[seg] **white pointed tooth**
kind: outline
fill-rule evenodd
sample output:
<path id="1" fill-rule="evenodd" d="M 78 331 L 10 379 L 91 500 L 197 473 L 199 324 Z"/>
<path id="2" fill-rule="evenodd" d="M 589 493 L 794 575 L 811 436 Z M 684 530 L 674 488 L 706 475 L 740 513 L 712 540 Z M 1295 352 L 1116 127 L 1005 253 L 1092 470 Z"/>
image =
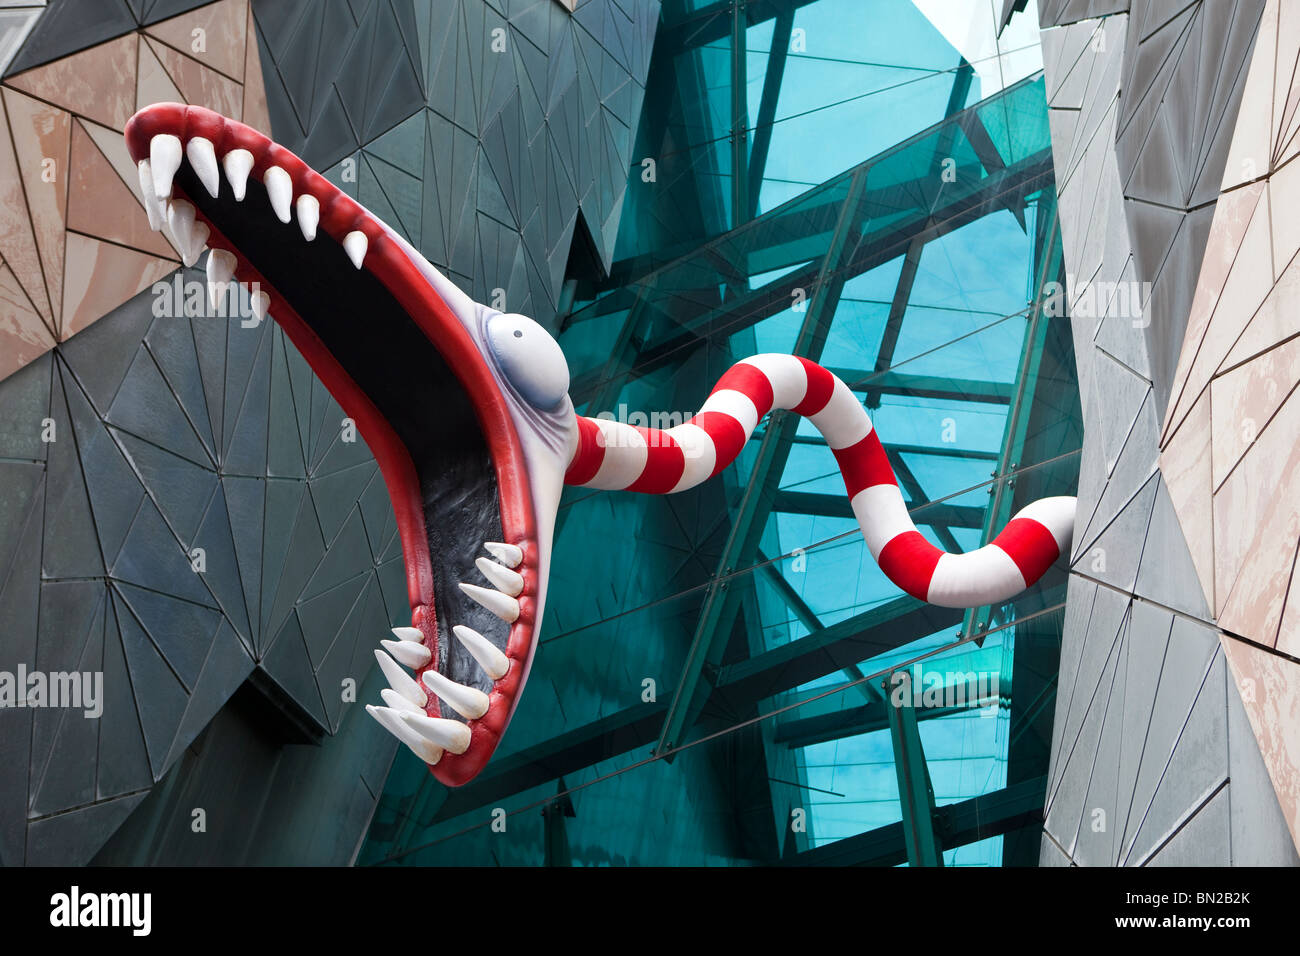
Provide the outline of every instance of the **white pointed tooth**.
<path id="1" fill-rule="evenodd" d="M 517 567 L 523 560 L 523 550 L 511 544 L 492 542 L 486 542 L 483 547 L 501 562 L 511 568 Z"/>
<path id="2" fill-rule="evenodd" d="M 452 631 L 466 649 L 470 653 L 493 681 L 498 680 L 505 676 L 509 668 L 509 660 L 505 654 L 480 633 L 464 625 L 455 625 Z"/>
<path id="3" fill-rule="evenodd" d="M 427 695 L 417 682 L 412 678 L 385 652 L 377 649 L 375 655 L 392 689 L 420 707 L 424 707 L 428 699 Z"/>
<path id="4" fill-rule="evenodd" d="M 513 597 L 503 594 L 498 591 L 460 582 L 459 587 L 463 592 L 492 613 L 508 623 L 512 623 L 518 618 L 520 609 L 518 601 Z"/>
<path id="5" fill-rule="evenodd" d="M 418 628 L 412 627 L 393 627 L 392 632 L 399 640 L 423 643 L 424 639 L 424 635 Z"/>
<path id="6" fill-rule="evenodd" d="M 257 290 L 251 293 L 249 299 L 251 310 L 255 319 L 259 322 L 267 318 L 270 302 L 270 296 L 265 291 Z"/>
<path id="7" fill-rule="evenodd" d="M 172 200 L 167 205 L 167 225 L 172 237 L 183 254 L 191 243 L 194 230 L 195 214 L 195 207 L 187 201 L 181 200 Z"/>
<path id="8" fill-rule="evenodd" d="M 380 693 L 382 698 L 389 707 L 395 710 L 403 710 L 415 713 L 424 714 L 423 708 L 417 706 L 398 693 L 388 688 L 383 688 Z"/>
<path id="9" fill-rule="evenodd" d="M 182 254 L 182 260 L 187 267 L 193 267 L 207 247 L 207 241 L 210 235 L 209 227 L 204 223 L 196 221 L 193 226 L 192 235 L 192 240 L 188 256 Z"/>
<path id="10" fill-rule="evenodd" d="M 271 206 L 278 219 L 283 223 L 288 224 L 291 218 L 292 200 L 292 183 L 288 173 L 281 167 L 272 166 L 267 169 L 263 175 L 263 184 L 266 189 Z"/>
<path id="11" fill-rule="evenodd" d="M 513 597 L 518 595 L 523 591 L 524 579 L 518 573 L 487 558 L 479 557 L 476 561 L 476 566 L 484 576 L 500 591 Z"/>
<path id="12" fill-rule="evenodd" d="M 422 644 L 406 641 L 381 640 L 381 644 L 397 662 L 411 669 L 417 669 L 423 667 L 429 663 L 431 656 L 431 650 Z"/>
<path id="13" fill-rule="evenodd" d="M 468 748 L 472 734 L 467 726 L 457 721 L 445 718 L 434 718 L 402 711 L 398 716 L 405 724 L 436 745 L 455 754 L 463 754 Z"/>
<path id="14" fill-rule="evenodd" d="M 218 197 L 220 178 L 214 147 L 211 141 L 202 137 L 193 137 L 186 143 L 185 154 L 196 175 L 212 198 Z"/>
<path id="15" fill-rule="evenodd" d="M 206 263 L 206 272 L 209 307 L 216 310 L 219 301 L 225 296 L 229 283 L 232 278 L 237 262 L 235 255 L 227 250 L 213 249 L 209 252 Z"/>
<path id="16" fill-rule="evenodd" d="M 427 687 L 456 712 L 467 719 L 478 719 L 488 712 L 489 705 L 489 696 L 475 688 L 460 684 L 451 680 L 434 669 L 425 672 L 422 679 Z"/>
<path id="17" fill-rule="evenodd" d="M 169 134 L 160 134 L 153 137 L 150 144 L 150 160 L 155 196 L 161 200 L 167 200 L 171 195 L 174 176 L 180 166 L 182 155 L 181 141 L 177 136 Z"/>
<path id="18" fill-rule="evenodd" d="M 358 230 L 354 230 L 345 236 L 343 242 L 344 248 L 352 262 L 357 269 L 361 269 L 368 246 L 368 240 L 364 233 Z"/>
<path id="19" fill-rule="evenodd" d="M 387 730 L 421 759 L 431 765 L 436 764 L 442 755 L 442 748 L 403 722 L 399 715 L 404 712 L 366 704 L 366 710 Z"/>
<path id="20" fill-rule="evenodd" d="M 164 227 L 166 212 L 163 204 L 156 195 L 150 160 L 144 159 L 138 163 L 138 170 L 142 202 L 146 212 L 151 230 L 159 231 Z"/>
<path id="21" fill-rule="evenodd" d="M 315 238 L 319 221 L 319 201 L 312 195 L 304 193 L 297 200 L 295 204 L 299 226 L 305 241 L 311 241 Z"/>
<path id="22" fill-rule="evenodd" d="M 195 220 L 195 206 L 184 200 L 173 200 L 168 203 L 168 226 L 183 261 L 188 268 L 196 263 L 204 248 L 210 233 L 207 226 Z"/>
<path id="23" fill-rule="evenodd" d="M 247 179 L 254 164 L 254 156 L 246 149 L 236 149 L 227 153 L 222 160 L 222 166 L 227 178 L 231 185 L 234 198 L 238 201 L 245 199 Z"/>
<path id="24" fill-rule="evenodd" d="M 194 266 L 205 247 L 210 233 L 206 224 L 195 220 L 195 206 L 184 200 L 172 200 L 167 205 L 169 229 L 184 263 L 188 267 Z"/>
<path id="25" fill-rule="evenodd" d="M 237 263 L 237 258 L 231 251 L 220 249 L 211 249 L 206 264 L 206 271 L 209 281 L 219 283 L 227 283 L 232 279 Z"/>

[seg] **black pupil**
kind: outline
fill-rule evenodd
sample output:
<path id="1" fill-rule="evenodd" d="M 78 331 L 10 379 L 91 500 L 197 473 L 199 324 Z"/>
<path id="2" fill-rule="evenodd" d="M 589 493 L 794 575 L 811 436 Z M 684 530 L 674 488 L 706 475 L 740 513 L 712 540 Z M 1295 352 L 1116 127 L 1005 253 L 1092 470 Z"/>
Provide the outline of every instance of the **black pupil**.
<path id="1" fill-rule="evenodd" d="M 518 338 L 522 337 L 523 334 L 521 330 L 516 329 L 514 332 L 514 337 Z"/>

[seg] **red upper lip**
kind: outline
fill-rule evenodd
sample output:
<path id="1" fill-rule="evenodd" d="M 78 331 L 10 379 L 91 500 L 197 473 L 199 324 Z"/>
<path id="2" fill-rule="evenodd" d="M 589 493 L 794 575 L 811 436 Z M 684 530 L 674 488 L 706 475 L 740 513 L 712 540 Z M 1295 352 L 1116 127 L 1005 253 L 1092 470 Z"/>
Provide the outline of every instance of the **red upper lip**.
<path id="1" fill-rule="evenodd" d="M 124 135 L 134 162 L 149 158 L 153 136 L 171 133 L 184 143 L 195 136 L 211 140 L 219 158 L 234 149 L 247 149 L 254 157 L 253 177 L 260 179 L 267 168 L 277 166 L 289 173 L 295 196 L 310 192 L 320 203 L 319 230 L 339 242 L 354 229 L 363 232 L 369 241 L 364 267 L 380 280 L 444 357 L 471 398 L 497 474 L 503 539 L 524 549 L 524 561 L 517 570 L 525 579 L 518 620 L 512 625 L 505 650 L 512 663 L 509 672 L 493 685 L 488 713 L 470 723 L 471 743 L 464 755 L 446 753 L 431 772 L 447 785 L 460 785 L 475 776 L 489 760 L 513 712 L 532 651 L 539 583 L 537 573 L 539 551 L 526 462 L 505 397 L 465 326 L 376 219 L 299 158 L 250 127 L 201 107 L 159 103 L 139 111 L 127 124 Z M 436 658 L 438 642 L 430 555 L 417 475 L 409 453 L 389 424 L 302 318 L 220 232 L 217 226 L 200 213 L 212 231 L 207 245 L 232 251 L 238 258 L 237 279 L 259 285 L 271 298 L 270 312 L 346 412 L 356 422 L 379 463 L 393 503 L 403 547 L 413 625 L 421 629 Z M 439 700 L 430 694 L 428 713 L 439 717 Z"/>

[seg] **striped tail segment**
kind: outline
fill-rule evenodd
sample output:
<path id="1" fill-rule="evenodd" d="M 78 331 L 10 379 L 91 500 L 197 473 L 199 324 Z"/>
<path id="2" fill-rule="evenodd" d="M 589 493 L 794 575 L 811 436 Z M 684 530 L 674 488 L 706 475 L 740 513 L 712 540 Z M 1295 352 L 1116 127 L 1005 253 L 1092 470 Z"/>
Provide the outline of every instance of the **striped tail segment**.
<path id="1" fill-rule="evenodd" d="M 964 554 L 948 554 L 930 543 L 913 525 L 885 452 L 865 410 L 844 382 L 814 362 L 789 355 L 763 354 L 740 361 L 723 375 L 698 414 L 686 423 L 664 430 L 578 416 L 578 443 L 565 476 L 566 485 L 664 494 L 691 488 L 722 470 L 736 458 L 759 421 L 772 409 L 787 409 L 810 419 L 833 451 L 844 479 L 851 506 L 872 555 L 889 579 L 913 597 L 944 607 L 975 607 L 1005 601 L 1034 583 L 1068 549 L 1073 530 L 1075 497 L 1051 497 L 1032 502 L 1015 515 L 989 545 Z"/>

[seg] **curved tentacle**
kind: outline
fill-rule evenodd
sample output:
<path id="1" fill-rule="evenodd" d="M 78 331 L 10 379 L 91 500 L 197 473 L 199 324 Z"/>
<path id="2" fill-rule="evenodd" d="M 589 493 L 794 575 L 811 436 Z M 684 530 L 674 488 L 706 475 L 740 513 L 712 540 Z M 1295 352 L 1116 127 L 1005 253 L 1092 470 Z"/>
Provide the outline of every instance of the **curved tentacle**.
<path id="1" fill-rule="evenodd" d="M 889 579 L 912 596 L 943 607 L 975 607 L 1007 600 L 1034 583 L 1068 549 L 1074 526 L 1075 497 L 1051 497 L 1032 502 L 1015 515 L 989 545 L 963 554 L 949 554 L 930 543 L 913 524 L 885 452 L 865 410 L 842 380 L 812 361 L 788 355 L 762 354 L 740 361 L 723 375 L 698 414 L 686 423 L 664 430 L 640 427 L 609 420 L 578 416 L 578 441 L 564 478 L 567 484 L 612 490 L 671 493 L 694 487 L 732 463 L 760 420 L 772 409 L 786 409 L 808 418 L 821 434 L 837 459 L 854 513 L 872 555 Z"/>

